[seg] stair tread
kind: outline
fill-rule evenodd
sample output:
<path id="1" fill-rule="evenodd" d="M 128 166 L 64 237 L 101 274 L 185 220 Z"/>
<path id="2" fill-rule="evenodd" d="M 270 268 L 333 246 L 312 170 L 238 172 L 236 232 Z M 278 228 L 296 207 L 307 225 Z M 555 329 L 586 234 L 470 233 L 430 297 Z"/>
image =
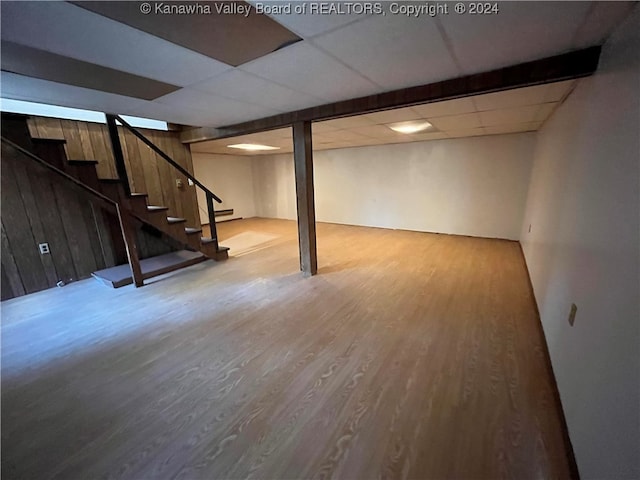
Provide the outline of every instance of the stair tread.
<path id="1" fill-rule="evenodd" d="M 207 257 L 200 252 L 194 252 L 182 250 L 140 260 L 140 267 L 144 278 L 146 279 L 182 268 L 204 261 Z M 130 284 L 132 283 L 131 270 L 128 264 L 125 264 L 93 272 L 92 276 L 115 288 Z"/>
<path id="2" fill-rule="evenodd" d="M 168 210 L 168 207 L 164 206 L 148 205 L 147 208 L 147 210 L 151 212 L 160 211 L 164 211 Z"/>
<path id="3" fill-rule="evenodd" d="M 201 243 L 203 244 L 207 244 L 212 243 L 216 240 L 215 239 L 208 237 L 201 237 Z"/>
<path id="4" fill-rule="evenodd" d="M 185 232 L 188 234 L 193 234 L 202 232 L 202 229 L 200 229 L 192 227 L 185 227 Z"/>
<path id="5" fill-rule="evenodd" d="M 149 195 L 146 193 L 131 192 L 130 196 L 133 197 L 146 197 Z"/>
<path id="6" fill-rule="evenodd" d="M 55 138 L 44 138 L 39 137 L 35 138 L 31 138 L 32 142 L 37 143 L 54 143 L 63 144 L 67 143 L 65 139 Z"/>
<path id="7" fill-rule="evenodd" d="M 172 217 L 168 216 L 167 219 L 167 220 L 170 224 L 177 223 L 186 222 L 186 219 L 184 218 L 176 217 Z"/>
<path id="8" fill-rule="evenodd" d="M 74 166 L 81 165 L 79 166 L 86 165 L 96 165 L 100 162 L 94 160 L 71 159 L 67 160 L 67 161 L 69 165 L 76 165 Z"/>

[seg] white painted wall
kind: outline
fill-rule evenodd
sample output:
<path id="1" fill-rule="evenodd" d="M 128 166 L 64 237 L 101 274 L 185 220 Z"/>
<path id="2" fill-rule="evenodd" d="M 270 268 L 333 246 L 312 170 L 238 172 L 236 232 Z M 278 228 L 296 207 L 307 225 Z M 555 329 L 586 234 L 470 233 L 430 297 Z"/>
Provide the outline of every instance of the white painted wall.
<path id="1" fill-rule="evenodd" d="M 640 478 L 640 306 L 639 254 L 640 206 L 639 179 L 640 155 L 640 79 L 639 68 L 640 44 L 640 9 L 636 6 L 634 16 L 608 41 L 603 50 L 598 71 L 594 76 L 583 80 L 539 133 L 521 240 L 532 281 L 581 477 L 585 479 Z M 575 326 L 570 327 L 567 319 L 572 302 L 578 306 Z"/>
<path id="2" fill-rule="evenodd" d="M 512 239 L 519 239 L 532 161 L 535 134 L 502 135 L 320 151 L 314 152 L 316 220 L 336 223 Z M 294 168 L 292 154 L 254 158 L 254 173 L 256 211 L 259 216 L 294 219 L 296 214 Z"/>
<path id="3" fill-rule="evenodd" d="M 206 154 L 193 152 L 192 154 L 195 177 L 223 200 L 223 204 L 213 203 L 216 210 L 233 208 L 234 216 L 226 216 L 217 218 L 217 222 L 237 218 L 247 218 L 255 216 L 255 207 L 253 181 L 252 158 L 244 156 Z M 196 188 L 201 221 L 203 223 L 209 223 L 205 196 L 201 188 Z"/>

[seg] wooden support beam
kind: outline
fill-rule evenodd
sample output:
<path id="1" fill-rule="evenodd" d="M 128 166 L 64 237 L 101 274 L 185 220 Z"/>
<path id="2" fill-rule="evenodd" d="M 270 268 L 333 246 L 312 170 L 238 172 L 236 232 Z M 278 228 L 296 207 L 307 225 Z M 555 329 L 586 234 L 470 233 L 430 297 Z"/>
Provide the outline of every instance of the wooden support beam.
<path id="1" fill-rule="evenodd" d="M 128 259 L 132 274 L 133 281 L 136 287 L 141 287 L 144 283 L 144 278 L 141 269 L 136 240 L 136 234 L 133 221 L 128 211 L 121 209 L 120 204 L 117 204 L 117 212 L 123 237 L 125 243 Z"/>
<path id="2" fill-rule="evenodd" d="M 317 274 L 317 261 L 315 215 L 313 167 L 311 122 L 306 121 L 293 123 L 294 159 L 296 186 L 298 231 L 300 256 L 300 267 L 305 276 L 311 276 Z"/>
<path id="3" fill-rule="evenodd" d="M 182 143 L 192 143 L 230 137 L 286 127 L 297 122 L 325 120 L 420 104 L 430 103 L 469 96 L 583 77 L 593 74 L 597 68 L 601 47 L 591 47 L 585 49 L 486 72 L 424 85 L 418 86 L 332 103 L 219 128 L 203 127 L 182 131 L 181 136 Z"/>

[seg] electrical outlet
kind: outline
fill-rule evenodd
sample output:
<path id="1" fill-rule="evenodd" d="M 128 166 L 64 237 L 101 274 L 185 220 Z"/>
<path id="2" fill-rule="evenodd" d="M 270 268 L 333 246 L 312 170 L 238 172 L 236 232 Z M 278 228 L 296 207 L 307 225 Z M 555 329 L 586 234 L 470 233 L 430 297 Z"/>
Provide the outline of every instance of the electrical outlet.
<path id="1" fill-rule="evenodd" d="M 45 254 L 50 254 L 49 244 L 47 243 L 39 243 L 38 246 L 40 253 L 40 254 L 44 255 Z"/>
<path id="2" fill-rule="evenodd" d="M 570 326 L 573 326 L 575 321 L 575 317 L 577 312 L 577 307 L 575 303 L 572 303 L 568 319 Z"/>

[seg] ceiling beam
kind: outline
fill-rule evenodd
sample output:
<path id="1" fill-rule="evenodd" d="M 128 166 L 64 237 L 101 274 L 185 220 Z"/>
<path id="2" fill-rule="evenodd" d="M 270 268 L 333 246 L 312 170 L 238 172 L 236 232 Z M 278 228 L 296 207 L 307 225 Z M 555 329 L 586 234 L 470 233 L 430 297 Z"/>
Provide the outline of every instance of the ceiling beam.
<path id="1" fill-rule="evenodd" d="M 336 118 L 452 99 L 583 77 L 593 74 L 597 68 L 601 47 L 598 46 L 486 72 L 424 85 L 412 87 L 323 105 L 223 127 L 203 127 L 185 130 L 181 134 L 182 143 L 192 143 L 231 137 L 290 126 L 297 122 L 327 120 Z"/>

